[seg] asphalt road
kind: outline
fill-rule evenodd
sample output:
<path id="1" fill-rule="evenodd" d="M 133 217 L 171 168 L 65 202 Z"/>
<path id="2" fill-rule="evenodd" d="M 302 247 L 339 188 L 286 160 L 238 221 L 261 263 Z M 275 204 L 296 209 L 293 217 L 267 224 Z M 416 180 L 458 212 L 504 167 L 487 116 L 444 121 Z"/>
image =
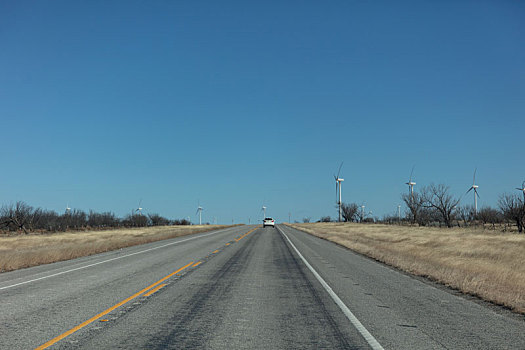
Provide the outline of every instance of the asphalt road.
<path id="1" fill-rule="evenodd" d="M 242 226 L 124 249 L 89 257 L 0 274 L 0 349 L 32 349 L 37 347 L 55 349 L 202 349 L 305 349 L 525 349 L 525 322 L 523 317 L 478 303 L 422 280 L 414 278 L 328 242 L 282 225 L 278 229 Z"/>

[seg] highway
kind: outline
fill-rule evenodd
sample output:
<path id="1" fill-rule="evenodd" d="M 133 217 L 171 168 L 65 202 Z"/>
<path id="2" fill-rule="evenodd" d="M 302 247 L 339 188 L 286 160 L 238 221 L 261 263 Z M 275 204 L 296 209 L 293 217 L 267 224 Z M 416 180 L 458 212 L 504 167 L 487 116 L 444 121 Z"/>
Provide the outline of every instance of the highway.
<path id="1" fill-rule="evenodd" d="M 525 349 L 525 321 L 523 317 L 469 298 L 419 278 L 415 278 L 331 243 L 283 225 L 272 228 L 251 225 L 235 227 L 137 246 L 87 257 L 0 274 L 0 349 L 9 349 L 261 349 Z"/>

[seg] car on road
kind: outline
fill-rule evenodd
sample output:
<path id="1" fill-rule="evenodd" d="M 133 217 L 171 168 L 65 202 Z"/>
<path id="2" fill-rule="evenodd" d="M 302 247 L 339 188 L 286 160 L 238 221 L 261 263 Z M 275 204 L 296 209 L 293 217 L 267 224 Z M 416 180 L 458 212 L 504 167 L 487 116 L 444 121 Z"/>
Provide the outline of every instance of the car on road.
<path id="1" fill-rule="evenodd" d="M 275 227 L 275 222 L 273 218 L 269 217 L 263 220 L 263 228 L 267 226 L 270 226 Z"/>

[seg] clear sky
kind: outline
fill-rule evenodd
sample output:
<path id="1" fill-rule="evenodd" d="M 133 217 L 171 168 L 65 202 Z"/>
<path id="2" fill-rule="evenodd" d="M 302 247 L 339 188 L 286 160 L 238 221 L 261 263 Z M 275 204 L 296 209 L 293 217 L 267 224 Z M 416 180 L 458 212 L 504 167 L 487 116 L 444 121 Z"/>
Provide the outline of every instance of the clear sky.
<path id="1" fill-rule="evenodd" d="M 203 220 L 211 222 L 215 216 L 221 224 L 262 220 L 262 203 L 278 221 L 299 220 L 305 217 L 337 216 L 334 175 L 343 160 L 343 201 L 363 204 L 377 216 L 396 212 L 413 164 L 416 189 L 433 182 L 449 185 L 453 194 L 461 197 L 469 187 L 476 167 L 481 205 L 496 206 L 499 194 L 514 191 L 525 179 L 525 1 L 351 1 L 0 1 L 0 205 L 22 200 L 32 205 L 63 212 L 66 205 L 83 210 L 112 211 L 121 217 L 136 208 L 141 198 L 144 211 L 174 218 L 190 217 L 195 222 L 198 202 L 204 207 Z M 470 193 L 461 203 L 472 204 Z"/>

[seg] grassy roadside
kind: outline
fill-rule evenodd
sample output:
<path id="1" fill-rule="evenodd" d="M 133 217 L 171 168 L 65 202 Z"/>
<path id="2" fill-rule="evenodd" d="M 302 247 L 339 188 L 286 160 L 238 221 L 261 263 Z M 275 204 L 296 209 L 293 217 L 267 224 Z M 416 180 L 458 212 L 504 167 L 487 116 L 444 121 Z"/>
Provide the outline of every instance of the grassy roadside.
<path id="1" fill-rule="evenodd" d="M 0 237 L 0 272 L 2 272 L 81 257 L 131 246 L 218 229 L 231 226 L 213 225 L 194 225 L 190 226 L 162 226 L 142 228 L 120 229 L 101 231 L 71 232 L 41 235 L 35 234 L 20 236 L 12 236 Z"/>
<path id="2" fill-rule="evenodd" d="M 348 223 L 310 223 L 288 225 L 333 242 L 415 275 L 426 277 L 466 293 L 507 307 L 517 312 L 525 313 L 525 235 L 501 233 L 479 229 L 467 229 L 463 228 L 447 229 L 372 224 L 368 225 Z"/>

